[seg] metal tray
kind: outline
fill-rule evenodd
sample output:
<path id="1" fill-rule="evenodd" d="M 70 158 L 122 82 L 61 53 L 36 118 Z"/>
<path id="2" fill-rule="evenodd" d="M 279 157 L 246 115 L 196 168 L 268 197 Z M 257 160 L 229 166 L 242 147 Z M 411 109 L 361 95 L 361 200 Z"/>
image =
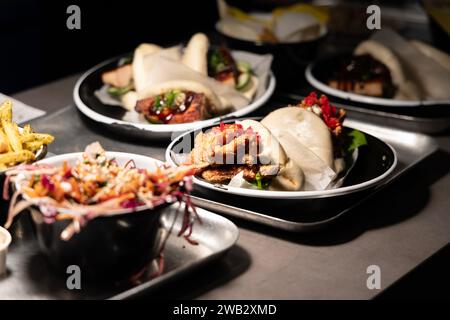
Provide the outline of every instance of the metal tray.
<path id="1" fill-rule="evenodd" d="M 425 135 L 371 124 L 353 119 L 349 117 L 346 121 L 346 125 L 361 130 L 381 139 L 391 145 L 397 151 L 398 162 L 397 166 L 388 178 L 379 186 L 365 193 L 361 193 L 354 197 L 342 197 L 331 204 L 327 199 L 315 202 L 318 207 L 313 214 L 307 214 L 301 202 L 290 201 L 275 202 L 241 198 L 231 197 L 198 187 L 194 193 L 193 201 L 196 206 L 205 208 L 212 211 L 291 232 L 307 232 L 322 228 L 332 223 L 345 213 L 356 207 L 394 181 L 401 175 L 437 150 L 438 146 L 435 140 Z M 309 212 L 312 208 L 307 208 Z"/>
<path id="2" fill-rule="evenodd" d="M 263 205 L 261 200 L 255 201 L 234 197 L 229 197 L 225 194 L 217 195 L 217 192 L 205 192 L 196 188 L 193 195 L 195 204 L 208 210 L 235 217 L 241 218 L 285 230 L 297 232 L 308 231 L 323 227 L 333 222 L 341 215 L 362 202 L 378 190 L 373 190 L 360 194 L 356 197 L 347 198 L 345 202 L 322 201 L 321 204 L 334 210 L 326 211 L 319 207 L 309 208 L 314 210 L 314 214 L 304 214 L 298 205 L 291 205 L 286 201 L 279 201 L 274 204 Z M 33 127 L 42 132 L 48 132 L 55 135 L 57 139 L 50 147 L 50 151 L 57 153 L 73 152 L 83 150 L 86 145 L 96 140 L 100 141 L 107 150 L 124 151 L 149 155 L 163 160 L 166 144 L 150 145 L 146 142 L 137 140 L 132 143 L 125 137 L 118 135 L 113 131 L 104 130 L 108 127 L 100 127 L 95 123 L 81 115 L 74 106 L 69 106 L 46 117 L 38 119 L 32 122 Z M 347 120 L 356 126 L 362 126 L 364 130 L 392 145 L 397 150 L 398 162 L 397 167 L 384 184 L 389 183 L 437 149 L 437 143 L 430 137 L 415 133 L 354 120 L 351 113 Z M 281 97 L 277 95 L 274 99 L 257 111 L 253 116 L 268 114 L 273 109 L 299 100 L 301 96 Z M 355 117 L 364 117 L 364 113 Z M 392 125 L 385 120 L 386 125 Z M 73 135 L 78 138 L 73 140 Z M 66 125 L 70 120 L 70 126 Z"/>
<path id="3" fill-rule="evenodd" d="M 351 106 L 343 99 L 333 98 L 333 104 L 347 110 L 348 115 L 354 119 L 384 126 L 389 126 L 403 130 L 411 131 L 434 135 L 450 130 L 450 106 L 446 105 L 435 107 L 431 106 L 427 106 L 408 108 L 402 114 L 398 108 L 392 107 L 385 107 L 381 110 L 367 105 L 358 104 L 350 100 Z M 276 98 L 281 101 L 286 100 L 288 103 L 294 101 L 301 101 L 304 96 L 290 93 L 278 93 Z"/>
<path id="4" fill-rule="evenodd" d="M 140 284 L 86 284 L 81 281 L 81 290 L 68 290 L 66 284 L 66 277 L 55 275 L 44 257 L 40 254 L 35 240 L 31 223 L 26 214 L 22 216 L 12 231 L 13 237 L 13 244 L 8 253 L 7 260 L 8 275 L 0 280 L 0 299 L 122 299 L 133 298 L 155 289 L 161 285 L 173 281 L 182 275 L 210 261 L 219 257 L 234 245 L 238 238 L 239 232 L 237 227 L 230 221 L 223 217 L 202 209 L 197 209 L 203 223 L 195 224 L 192 238 L 197 241 L 199 245 L 192 245 L 183 238 L 177 237 L 177 233 L 180 229 L 183 215 L 179 216 L 173 227 L 171 236 L 169 237 L 164 251 L 165 265 L 163 273 L 158 277 L 151 277 L 157 269 L 156 263 L 153 263 L 151 270 L 141 277 Z M 176 203 L 164 213 L 161 220 L 165 230 L 169 230 L 175 216 Z"/>

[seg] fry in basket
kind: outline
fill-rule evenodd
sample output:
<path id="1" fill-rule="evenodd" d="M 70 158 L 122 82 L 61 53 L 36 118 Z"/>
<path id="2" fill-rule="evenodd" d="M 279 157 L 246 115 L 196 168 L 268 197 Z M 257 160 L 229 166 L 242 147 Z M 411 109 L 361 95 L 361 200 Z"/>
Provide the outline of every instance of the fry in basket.
<path id="1" fill-rule="evenodd" d="M 34 161 L 36 157 L 35 154 L 42 146 L 47 145 L 53 142 L 54 138 L 52 135 L 40 133 L 35 133 L 29 124 L 25 125 L 21 130 L 12 120 L 12 103 L 9 101 L 5 101 L 0 106 L 0 171 L 6 170 L 9 167 L 22 163 L 28 163 Z"/>
<path id="2" fill-rule="evenodd" d="M 9 165 L 7 164 L 16 163 L 29 162 L 35 159 L 35 157 L 34 153 L 28 150 L 21 150 L 23 151 L 14 152 L 10 152 L 2 154 L 0 154 L 0 164 Z"/>

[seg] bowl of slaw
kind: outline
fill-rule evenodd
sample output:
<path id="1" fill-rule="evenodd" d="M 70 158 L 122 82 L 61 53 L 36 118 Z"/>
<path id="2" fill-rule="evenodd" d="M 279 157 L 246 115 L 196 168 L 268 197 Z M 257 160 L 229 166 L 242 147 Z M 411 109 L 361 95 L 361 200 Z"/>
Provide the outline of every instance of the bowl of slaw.
<path id="1" fill-rule="evenodd" d="M 96 280 L 107 279 L 124 280 L 140 272 L 153 260 L 158 257 L 161 249 L 162 235 L 160 217 L 165 208 L 174 202 L 187 200 L 191 184 L 190 169 L 186 167 L 179 170 L 150 157 L 122 152 L 105 152 L 97 142 L 87 147 L 84 153 L 69 153 L 45 159 L 33 165 L 23 166 L 8 172 L 8 177 L 15 190 L 12 199 L 6 227 L 11 226 L 16 215 L 28 207 L 36 227 L 36 233 L 39 246 L 53 267 L 64 272 L 72 265 L 78 266 L 83 277 Z M 190 210 L 185 210 L 187 224 L 184 230 L 189 233 L 190 224 L 195 218 Z"/>

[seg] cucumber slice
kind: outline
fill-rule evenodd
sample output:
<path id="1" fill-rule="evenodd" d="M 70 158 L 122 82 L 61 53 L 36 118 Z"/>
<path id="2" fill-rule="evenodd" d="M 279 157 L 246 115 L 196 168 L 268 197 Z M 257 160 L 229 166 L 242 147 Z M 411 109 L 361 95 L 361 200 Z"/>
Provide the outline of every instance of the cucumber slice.
<path id="1" fill-rule="evenodd" d="M 251 79 L 252 76 L 250 72 L 244 72 L 240 74 L 237 81 L 236 88 L 237 90 L 241 90 L 243 89 L 250 83 Z"/>
<path id="2" fill-rule="evenodd" d="M 249 62 L 245 61 L 239 61 L 238 60 L 237 65 L 238 70 L 242 72 L 243 73 L 250 73 L 252 70 L 251 64 Z"/>
<path id="3" fill-rule="evenodd" d="M 131 84 L 124 87 L 118 87 L 110 86 L 107 90 L 108 94 L 109 94 L 116 97 L 120 97 L 122 96 L 133 89 L 133 84 L 132 86 Z"/>

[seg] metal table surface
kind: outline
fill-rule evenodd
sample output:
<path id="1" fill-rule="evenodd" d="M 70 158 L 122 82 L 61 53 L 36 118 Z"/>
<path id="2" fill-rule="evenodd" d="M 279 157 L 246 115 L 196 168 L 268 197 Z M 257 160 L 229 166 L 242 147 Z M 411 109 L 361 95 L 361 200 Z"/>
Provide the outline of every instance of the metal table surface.
<path id="1" fill-rule="evenodd" d="M 195 272 L 177 283 L 160 289 L 147 298 L 159 297 L 213 299 L 371 299 L 400 279 L 450 242 L 450 134 L 435 137 L 440 145 L 440 150 L 350 215 L 346 216 L 331 228 L 312 234 L 289 234 L 241 221 L 235 220 L 241 232 L 237 245 L 226 255 L 215 263 Z M 75 126 L 80 133 L 70 141 L 57 140 L 50 148 L 51 152 L 57 153 L 80 150 L 89 138 L 104 140 L 106 147 L 127 151 L 137 151 L 163 159 L 164 144 L 141 143 L 118 137 L 118 143 L 113 143 L 109 132 L 100 130 L 83 118 L 77 111 L 72 111 L 66 121 L 51 123 L 54 133 L 63 132 L 69 126 Z M 16 94 L 15 98 L 48 112 L 46 117 L 67 107 L 75 108 L 72 99 L 72 91 L 77 75 Z M 367 267 L 371 265 L 378 265 L 381 270 L 381 289 L 369 290 L 366 284 L 368 276 Z"/>

